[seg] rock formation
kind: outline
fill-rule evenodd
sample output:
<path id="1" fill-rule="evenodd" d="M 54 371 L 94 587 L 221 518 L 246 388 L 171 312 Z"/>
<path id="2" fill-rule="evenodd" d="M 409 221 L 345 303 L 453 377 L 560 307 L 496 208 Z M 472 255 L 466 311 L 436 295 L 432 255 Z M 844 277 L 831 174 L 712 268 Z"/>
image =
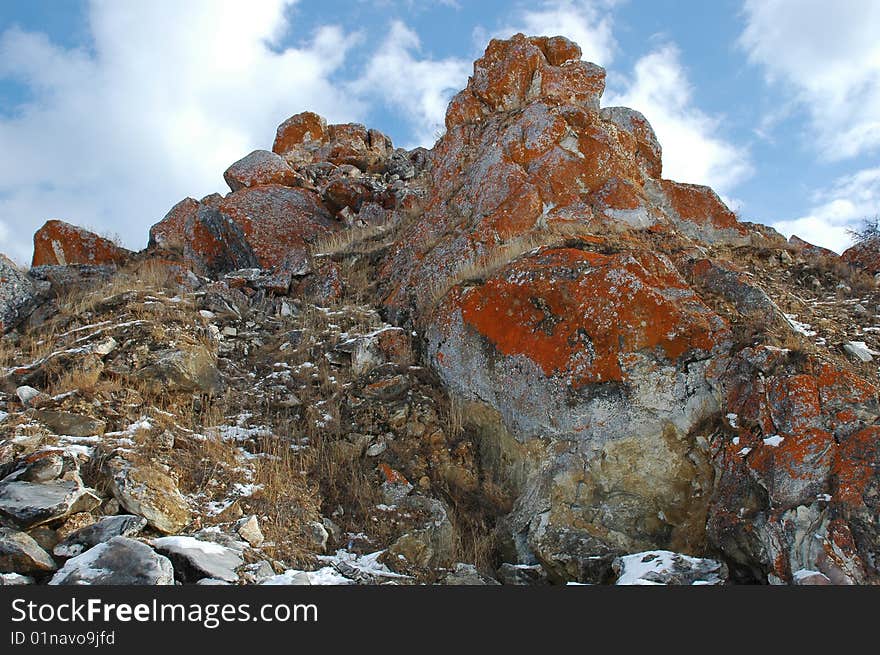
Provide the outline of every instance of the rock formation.
<path id="1" fill-rule="evenodd" d="M 1 261 L 0 314 L 4 332 L 4 386 L 0 404 L 0 565 L 23 580 L 60 584 L 89 582 L 318 584 L 339 583 L 547 584 L 567 581 L 632 584 L 863 584 L 879 582 L 880 407 L 874 356 L 880 349 L 880 295 L 872 277 L 876 252 L 844 257 L 737 218 L 710 188 L 662 178 L 662 150 L 647 118 L 632 108 L 601 106 L 606 74 L 566 38 L 517 36 L 492 42 L 446 113 L 446 131 L 432 149 L 397 150 L 386 135 L 357 124 L 330 125 L 316 113 L 298 113 L 279 126 L 271 150 L 255 150 L 225 170 L 230 194 L 180 200 L 150 231 L 147 249 L 133 254 L 78 228 L 52 220 L 35 235 L 34 268 L 27 274 Z M 61 285 L 79 290 L 75 303 L 58 292 Z"/>

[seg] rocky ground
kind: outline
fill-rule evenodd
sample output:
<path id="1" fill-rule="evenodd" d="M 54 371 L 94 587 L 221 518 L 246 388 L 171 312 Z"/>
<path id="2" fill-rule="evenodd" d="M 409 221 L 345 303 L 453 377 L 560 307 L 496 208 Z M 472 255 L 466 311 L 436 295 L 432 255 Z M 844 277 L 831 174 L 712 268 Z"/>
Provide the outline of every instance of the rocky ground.
<path id="1" fill-rule="evenodd" d="M 251 153 L 225 171 L 230 194 L 184 199 L 151 229 L 147 249 L 137 253 L 62 221 L 50 221 L 37 233 L 31 270 L 0 259 L 0 526 L 0 580 L 4 584 L 735 584 L 866 584 L 880 581 L 880 440 L 877 363 L 880 352 L 880 297 L 875 278 L 880 247 L 869 241 L 843 257 L 736 218 L 711 189 L 663 179 L 661 149 L 646 118 L 628 108 L 600 106 L 605 74 L 565 38 L 518 37 L 492 42 L 448 110 L 446 132 L 431 151 L 395 149 L 388 137 L 359 125 L 330 125 L 313 113 L 297 114 L 279 126 L 272 150 Z"/>

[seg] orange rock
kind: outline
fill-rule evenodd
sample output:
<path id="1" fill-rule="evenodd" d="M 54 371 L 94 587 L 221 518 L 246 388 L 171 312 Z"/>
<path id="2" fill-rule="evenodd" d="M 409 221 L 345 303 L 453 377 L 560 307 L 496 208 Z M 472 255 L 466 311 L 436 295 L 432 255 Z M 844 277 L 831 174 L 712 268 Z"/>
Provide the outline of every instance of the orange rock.
<path id="1" fill-rule="evenodd" d="M 712 189 L 706 186 L 680 183 L 662 179 L 660 186 L 669 204 L 674 223 L 686 235 L 706 242 L 747 243 L 749 238 L 749 230 L 738 221 L 734 213 L 729 209 Z"/>
<path id="2" fill-rule="evenodd" d="M 120 265 L 132 254 L 108 239 L 101 237 L 83 229 L 58 220 L 49 220 L 34 234 L 34 252 L 32 266 L 84 264 L 89 265 Z"/>
<path id="3" fill-rule="evenodd" d="M 273 152 L 282 156 L 294 167 L 316 162 L 328 162 L 338 166 L 352 165 L 365 172 L 384 172 L 387 166 L 387 159 L 393 154 L 393 146 L 391 140 L 377 130 L 369 130 L 363 125 L 352 123 L 348 124 L 328 125 L 322 117 L 310 112 L 305 112 L 291 117 L 279 126 L 273 146 Z"/>
<path id="4" fill-rule="evenodd" d="M 287 186 L 296 186 L 300 179 L 283 158 L 274 153 L 263 150 L 256 150 L 230 166 L 224 173 L 224 179 L 233 192 L 243 188 L 271 184 L 275 184 Z"/>
<path id="5" fill-rule="evenodd" d="M 590 384 L 625 380 L 628 355 L 640 352 L 656 352 L 673 364 L 686 353 L 694 351 L 709 353 L 723 340 L 727 330 L 722 321 L 704 306 L 667 262 L 650 253 L 631 253 L 609 256 L 572 249 L 550 249 L 516 261 L 481 285 L 465 290 L 445 312 L 460 310 L 465 324 L 478 332 L 501 353 L 508 356 L 524 356 L 538 364 L 546 376 L 558 376 L 569 381 L 574 389 Z"/>
<path id="6" fill-rule="evenodd" d="M 556 104 L 570 104 L 598 109 L 599 99 L 605 87 L 605 70 L 595 65 L 580 61 L 580 47 L 564 38 L 528 37 L 518 34 L 507 40 L 492 39 L 483 57 L 474 63 L 474 74 L 466 89 L 452 99 L 446 117 L 447 130 L 459 125 L 480 121 L 485 116 L 494 112 L 515 110 L 524 106 L 527 102 L 541 98 Z"/>
<path id="7" fill-rule="evenodd" d="M 218 205 L 219 210 L 241 228 L 261 267 L 272 268 L 281 265 L 293 250 L 303 251 L 318 238 L 326 236 L 340 228 L 327 211 L 316 194 L 305 190 L 270 184 L 262 186 L 241 189 L 224 198 Z"/>
<path id="8" fill-rule="evenodd" d="M 148 249 L 158 249 L 182 252 L 185 244 L 185 229 L 187 221 L 197 214 L 200 203 L 192 198 L 188 197 L 175 204 L 160 222 L 150 228 Z"/>
<path id="9" fill-rule="evenodd" d="M 278 127 L 272 150 L 276 154 L 285 155 L 299 149 L 306 149 L 312 146 L 317 147 L 326 142 L 327 122 L 320 116 L 312 112 L 304 112 L 295 115 L 288 119 Z"/>
<path id="10" fill-rule="evenodd" d="M 843 252 L 841 258 L 848 263 L 863 269 L 872 274 L 880 273 L 880 239 L 874 238 L 854 245 Z"/>

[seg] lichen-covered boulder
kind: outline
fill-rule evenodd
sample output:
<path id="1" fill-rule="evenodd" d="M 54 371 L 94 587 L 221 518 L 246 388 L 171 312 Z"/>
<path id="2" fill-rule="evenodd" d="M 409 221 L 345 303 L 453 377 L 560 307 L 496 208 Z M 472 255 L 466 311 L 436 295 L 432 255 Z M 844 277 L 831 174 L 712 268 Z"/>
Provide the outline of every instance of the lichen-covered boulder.
<path id="1" fill-rule="evenodd" d="M 299 178 L 283 158 L 272 152 L 261 150 L 255 150 L 240 160 L 232 164 L 224 173 L 224 179 L 233 192 L 243 188 L 271 184 L 277 184 L 285 186 L 294 186 Z"/>
<path id="2" fill-rule="evenodd" d="M 32 266 L 84 264 L 91 265 L 120 265 L 131 255 L 130 251 L 120 247 L 110 240 L 99 236 L 79 227 L 57 220 L 49 220 L 34 234 L 34 252 Z"/>
<path id="3" fill-rule="evenodd" d="M 559 578 L 590 578 L 595 572 L 586 571 L 597 554 L 623 553 L 648 547 L 698 548 L 703 538 L 707 504 L 711 490 L 711 469 L 696 431 L 701 421 L 718 410 L 718 400 L 713 391 L 711 358 L 721 356 L 729 345 L 729 332 L 725 322 L 706 307 L 664 258 L 648 252 L 607 255 L 569 248 L 541 250 L 516 260 L 482 283 L 453 290 L 441 305 L 427 331 L 428 353 L 435 369 L 454 393 L 497 410 L 503 427 L 481 426 L 497 442 L 486 447 L 504 450 L 501 478 L 519 479 L 519 501 L 507 522 L 509 539 L 523 563 L 535 556 Z"/>
<path id="4" fill-rule="evenodd" d="M 196 216 L 199 210 L 200 202 L 188 196 L 173 206 L 161 221 L 151 227 L 149 233 L 148 248 L 182 252 L 186 242 L 185 233 L 187 222 Z"/>
<path id="5" fill-rule="evenodd" d="M 858 584 L 877 578 L 877 551 L 876 512 L 876 471 L 880 463 L 875 422 L 880 415 L 877 387 L 845 370 L 828 363 L 811 362 L 812 372 L 799 371 L 801 357 L 784 349 L 765 347 L 743 349 L 733 360 L 723 376 L 727 427 L 715 435 L 711 443 L 717 485 L 710 509 L 708 525 L 709 540 L 733 562 L 742 567 L 741 574 L 781 583 L 795 583 L 808 572 L 817 572 L 835 584 Z"/>
<path id="6" fill-rule="evenodd" d="M 316 194 L 307 190 L 269 184 L 261 186 L 240 189 L 218 203 L 218 210 L 238 226 L 255 256 L 259 267 L 270 268 L 281 266 L 293 252 L 307 252 L 311 243 L 340 229 Z"/>

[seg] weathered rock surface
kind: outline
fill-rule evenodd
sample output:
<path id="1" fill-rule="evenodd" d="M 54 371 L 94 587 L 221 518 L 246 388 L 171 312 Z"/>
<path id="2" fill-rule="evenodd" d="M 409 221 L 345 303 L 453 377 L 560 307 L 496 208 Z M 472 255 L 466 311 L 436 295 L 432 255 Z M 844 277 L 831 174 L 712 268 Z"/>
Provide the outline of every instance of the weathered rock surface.
<path id="1" fill-rule="evenodd" d="M 875 359 L 880 349 L 880 290 L 866 273 L 876 270 L 864 244 L 843 257 L 738 218 L 710 188 L 662 178 L 662 148 L 645 115 L 626 107 L 601 107 L 605 70 L 580 60 L 580 48 L 562 37 L 516 37 L 492 41 L 446 114 L 446 132 L 431 151 L 395 149 L 383 134 L 358 124 L 330 125 L 315 113 L 296 114 L 278 128 L 272 152 L 256 150 L 227 169 L 230 194 L 183 199 L 151 231 L 148 249 L 134 256 L 53 221 L 38 234 L 40 265 L 26 278 L 1 262 L 0 312 L 6 337 L 0 395 L 0 518 L 10 528 L 27 531 L 43 550 L 85 558 L 60 578 L 170 580 L 169 568 L 143 543 L 137 570 L 91 566 L 104 551 L 121 552 L 142 524 L 171 536 L 154 542 L 175 561 L 177 581 L 206 583 L 410 584 L 417 581 L 484 584 L 492 564 L 503 584 L 588 583 L 704 584 L 730 582 L 805 584 L 866 584 L 880 581 L 877 521 L 880 411 Z M 131 279 L 139 277 L 134 290 L 104 294 L 103 284 Z M 94 289 L 71 309 L 64 290 Z M 316 570 L 294 569 L 312 556 Z"/>
<path id="2" fill-rule="evenodd" d="M 129 537 L 137 534 L 146 526 L 147 522 L 145 518 L 132 515 L 117 515 L 106 517 L 92 524 L 72 532 L 53 548 L 53 552 L 56 556 L 71 557 L 79 555 L 84 551 L 118 536 Z"/>
<path id="3" fill-rule="evenodd" d="M 178 577 L 184 581 L 195 581 L 202 578 L 211 578 L 231 582 L 237 581 L 238 577 L 234 570 L 245 562 L 239 553 L 232 549 L 218 544 L 186 536 L 169 536 L 152 540 L 151 544 L 159 552 L 169 557 L 175 565 Z"/>
<path id="4" fill-rule="evenodd" d="M 169 476 L 154 467 L 147 465 L 138 465 L 127 462 L 120 457 L 115 457 L 106 463 L 109 479 L 109 490 L 124 509 L 147 520 L 150 526 L 166 534 L 179 533 L 191 520 L 191 513 L 185 498 L 181 494 L 177 486 Z"/>
<path id="5" fill-rule="evenodd" d="M 39 546 L 37 542 L 25 533 L 8 528 L 0 527 L 0 572 L 25 574 L 42 573 L 55 570 L 57 566 L 51 556 Z"/>
<path id="6" fill-rule="evenodd" d="M 55 434 L 79 437 L 85 437 L 103 434 L 107 426 L 104 421 L 73 413 L 54 410 L 35 410 L 34 417 L 49 428 Z"/>
<path id="7" fill-rule="evenodd" d="M 62 568 L 57 571 L 48 584 L 53 585 L 174 585 L 174 574 L 171 562 L 167 558 L 156 553 L 144 543 L 120 536 L 115 536 L 107 542 L 102 543 L 67 561 Z"/>
<path id="8" fill-rule="evenodd" d="M 144 382 L 177 391 L 188 391 L 209 394 L 217 394 L 222 388 L 222 381 L 217 369 L 216 356 L 201 344 L 167 350 L 157 353 L 153 362 L 137 370 L 135 376 Z"/>
<path id="9" fill-rule="evenodd" d="M 64 517 L 79 511 L 87 511 L 97 505 L 99 501 L 95 497 L 79 480 L 59 480 L 41 483 L 13 480 L 0 482 L 0 517 L 4 522 L 23 529 L 29 529 Z"/>
<path id="10" fill-rule="evenodd" d="M 32 266 L 81 264 L 96 265 L 120 264 L 132 254 L 108 239 L 101 237 L 83 229 L 58 220 L 49 220 L 34 236 L 34 253 Z"/>
<path id="11" fill-rule="evenodd" d="M 726 583 L 727 573 L 725 565 L 714 560 L 690 557 L 667 551 L 651 551 L 617 558 L 613 563 L 614 570 L 618 577 L 616 585 L 719 585 Z"/>
<path id="12" fill-rule="evenodd" d="M 842 253 L 841 258 L 846 262 L 863 269 L 873 275 L 880 272 L 880 239 L 874 236 L 852 246 Z"/>
<path id="13" fill-rule="evenodd" d="M 36 289 L 32 281 L 7 257 L 0 255 L 0 336 L 19 325 L 36 305 Z"/>
<path id="14" fill-rule="evenodd" d="M 269 184 L 275 184 L 287 186 L 294 186 L 299 178 L 285 161 L 275 153 L 263 150 L 256 150 L 230 166 L 224 173 L 224 178 L 230 188 L 234 192 L 245 187 L 251 187 Z"/>

